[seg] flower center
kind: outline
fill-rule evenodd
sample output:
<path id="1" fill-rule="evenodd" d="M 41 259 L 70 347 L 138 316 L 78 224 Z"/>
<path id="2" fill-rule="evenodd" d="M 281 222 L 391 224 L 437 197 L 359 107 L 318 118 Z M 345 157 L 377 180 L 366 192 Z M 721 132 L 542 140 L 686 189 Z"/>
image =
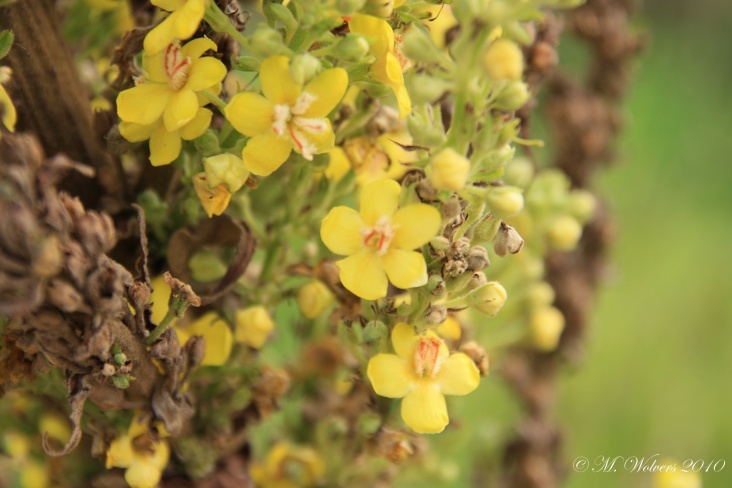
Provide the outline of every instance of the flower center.
<path id="1" fill-rule="evenodd" d="M 415 370 L 418 377 L 423 377 L 434 378 L 439 371 L 442 363 L 439 353 L 442 342 L 438 337 L 421 337 L 415 352 Z"/>
<path id="2" fill-rule="evenodd" d="M 390 244 L 395 234 L 396 234 L 397 226 L 391 224 L 389 216 L 381 216 L 373 227 L 365 227 L 361 229 L 361 235 L 364 237 L 363 242 L 364 246 L 374 248 L 379 256 L 383 256 L 389 249 Z"/>
<path id="3" fill-rule="evenodd" d="M 272 130 L 276 135 L 289 137 L 292 143 L 307 160 L 312 160 L 314 155 L 318 149 L 312 141 L 308 139 L 307 135 L 319 134 L 325 132 L 328 128 L 327 120 L 324 118 L 311 118 L 302 116 L 308 109 L 317 97 L 307 92 L 302 92 L 296 101 L 295 105 L 279 104 L 274 106 L 274 120 L 272 124 Z"/>
<path id="4" fill-rule="evenodd" d="M 186 84 L 191 68 L 192 62 L 190 58 L 183 55 L 179 44 L 176 40 L 176 42 L 169 44 L 164 57 L 164 69 L 170 81 L 170 85 L 175 91 L 179 91 Z"/>

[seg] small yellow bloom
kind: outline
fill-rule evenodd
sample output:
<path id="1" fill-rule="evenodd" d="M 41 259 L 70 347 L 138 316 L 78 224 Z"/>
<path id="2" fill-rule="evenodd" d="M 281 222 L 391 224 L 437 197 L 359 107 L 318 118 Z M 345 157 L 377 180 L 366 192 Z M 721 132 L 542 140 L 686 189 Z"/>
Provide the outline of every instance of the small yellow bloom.
<path id="1" fill-rule="evenodd" d="M 396 354 L 378 354 L 369 361 L 367 368 L 367 375 L 377 394 L 391 398 L 402 398 L 401 411 L 402 418 L 408 426 L 418 433 L 441 433 L 449 422 L 444 395 L 465 395 L 476 389 L 480 381 L 480 373 L 472 360 L 463 353 L 450 354 L 443 340 L 430 330 L 418 336 L 411 327 L 404 323 L 398 323 L 394 328 L 391 335 L 393 346 Z"/>
<path id="2" fill-rule="evenodd" d="M 335 147 L 329 151 L 329 162 L 324 172 L 325 177 L 330 180 L 337 183 L 346 175 L 351 168 L 351 162 L 342 147 Z"/>
<path id="3" fill-rule="evenodd" d="M 678 467 L 676 471 L 657 471 L 654 476 L 653 488 L 702 488 L 702 478 L 699 473 L 691 471 L 681 471 L 681 467 Z M 662 466 L 669 466 L 677 463 L 673 460 L 662 460 L 660 464 Z"/>
<path id="4" fill-rule="evenodd" d="M 409 66 L 409 62 L 395 46 L 395 35 L 390 25 L 384 20 L 368 15 L 354 14 L 349 22 L 350 32 L 366 36 L 370 41 L 370 53 L 377 59 L 372 66 L 372 72 L 374 79 L 391 87 L 396 97 L 400 118 L 404 118 L 411 113 L 411 100 L 408 92 L 404 84 L 403 70 Z"/>
<path id="5" fill-rule="evenodd" d="M 62 445 L 65 445 L 71 436 L 71 430 L 67 419 L 57 414 L 44 413 L 39 420 L 39 432 L 42 434 L 47 433 L 48 437 L 57 441 Z"/>
<path id="6" fill-rule="evenodd" d="M 189 339 L 194 336 L 202 336 L 205 342 L 205 354 L 201 364 L 203 366 L 221 366 L 226 362 L 231 352 L 233 343 L 233 336 L 231 330 L 226 322 L 215 312 L 208 312 L 194 321 L 193 323 L 185 327 L 175 326 L 176 332 L 182 345 L 186 344 Z"/>
<path id="7" fill-rule="evenodd" d="M 242 187 L 249 177 L 249 172 L 246 168 L 243 161 L 234 155 L 225 153 L 210 157 L 204 158 L 204 164 L 207 182 L 212 186 L 224 185 L 229 191 L 233 193 L 237 191 Z"/>
<path id="8" fill-rule="evenodd" d="M 309 318 L 314 318 L 318 316 L 334 302 L 334 296 L 325 284 L 318 280 L 313 280 L 300 288 L 297 298 L 298 304 L 304 315 Z"/>
<path id="9" fill-rule="evenodd" d="M 574 217 L 567 215 L 560 215 L 552 220 L 546 229 L 546 235 L 547 241 L 552 248 L 564 251 L 568 251 L 574 249 L 581 237 L 582 233 L 582 226 Z"/>
<path id="10" fill-rule="evenodd" d="M 362 187 L 367 184 L 378 179 L 387 178 L 397 180 L 405 174 L 409 167 L 408 164 L 417 160 L 417 155 L 400 147 L 399 144 L 406 145 L 412 145 L 412 137 L 404 130 L 395 130 L 372 139 L 366 136 L 356 137 L 345 142 L 343 148 L 350 163 L 357 175 L 357 184 Z"/>
<path id="11" fill-rule="evenodd" d="M 424 204 L 412 204 L 398 209 L 401 186 L 393 180 L 381 179 L 366 185 L 360 194 L 360 213 L 350 208 L 342 206 L 333 208 L 322 222 L 321 238 L 326 246 L 334 253 L 349 256 L 336 263 L 340 270 L 340 278 L 344 286 L 359 297 L 371 300 L 386 297 L 389 281 L 401 289 L 418 287 L 427 283 L 427 271 L 423 253 L 413 250 L 422 246 L 438 233 L 441 225 L 441 215 L 434 207 Z"/>
<path id="12" fill-rule="evenodd" d="M 15 131 L 15 127 L 17 120 L 17 112 L 6 90 L 2 85 L 8 81 L 9 81 L 12 71 L 9 67 L 0 67 L 0 115 L 2 123 L 8 131 L 13 132 Z"/>
<path id="13" fill-rule="evenodd" d="M 250 92 L 239 93 L 233 97 L 225 110 L 226 116 L 236 130 L 250 138 L 243 151 L 242 158 L 250 171 L 257 175 L 266 176 L 278 169 L 294 150 L 308 160 L 312 160 L 314 155 L 328 152 L 334 145 L 335 137 L 327 115 L 337 106 L 347 89 L 348 75 L 343 68 L 333 68 L 324 71 L 303 87 L 292 79 L 289 68 L 289 61 L 286 56 L 276 55 L 268 58 L 261 64 L 260 77 L 261 85 L 264 96 Z"/>
<path id="14" fill-rule="evenodd" d="M 222 183 L 212 188 L 210 187 L 205 173 L 199 173 L 193 177 L 193 185 L 197 195 L 209 217 L 216 215 L 221 215 L 227 207 L 231 199 L 231 194 Z"/>
<path id="15" fill-rule="evenodd" d="M 237 342 L 245 344 L 257 349 L 262 347 L 275 325 L 265 307 L 261 305 L 253 306 L 237 312 L 236 317 L 236 325 L 235 338 Z"/>
<path id="16" fill-rule="evenodd" d="M 451 148 L 446 148 L 431 158 L 431 165 L 430 182 L 436 189 L 445 190 L 457 191 L 465 187 L 470 169 L 470 164 L 469 160 Z"/>
<path id="17" fill-rule="evenodd" d="M 306 488 L 314 485 L 323 474 L 325 470 L 324 463 L 315 450 L 309 447 L 297 446 L 282 442 L 278 442 L 270 450 L 264 462 L 253 462 L 250 469 L 251 478 L 257 486 L 263 488 Z"/>
<path id="18" fill-rule="evenodd" d="M 494 80 L 520 80 L 523 72 L 524 66 L 523 55 L 519 46 L 513 41 L 506 39 L 498 39 L 490 45 L 483 57 L 483 65 L 489 77 Z"/>
<path id="19" fill-rule="evenodd" d="M 107 454 L 106 465 L 107 469 L 114 467 L 126 468 L 125 480 L 131 488 L 153 488 L 157 486 L 162 476 L 162 472 L 168 464 L 170 451 L 166 441 L 156 442 L 147 435 L 147 425 L 142 423 L 135 417 L 130 426 L 127 433 L 118 437 L 111 443 Z"/>
<path id="20" fill-rule="evenodd" d="M 151 0 L 152 4 L 172 13 L 164 19 L 161 23 L 148 33 L 144 40 L 144 48 L 147 54 L 155 54 L 166 49 L 174 39 L 186 40 L 193 36 L 203 18 L 208 0 Z"/>
<path id="21" fill-rule="evenodd" d="M 207 102 L 200 102 L 204 95 L 199 92 L 216 89 L 226 76 L 226 69 L 222 62 L 212 57 L 200 57 L 207 50 L 216 50 L 216 44 L 208 38 L 200 38 L 187 43 L 181 47 L 177 41 L 167 45 L 166 49 L 155 54 L 145 53 L 143 59 L 144 80 L 136 86 L 120 93 L 117 99 L 118 116 L 124 121 L 147 126 L 155 123 L 161 116 L 166 130 L 170 132 L 178 130 L 194 119 L 199 111 L 199 107 Z"/>
<path id="22" fill-rule="evenodd" d="M 555 350 L 565 326 L 565 319 L 561 311 L 552 306 L 543 306 L 533 311 L 529 317 L 530 337 L 531 341 L 536 348 L 542 351 L 550 351 Z"/>

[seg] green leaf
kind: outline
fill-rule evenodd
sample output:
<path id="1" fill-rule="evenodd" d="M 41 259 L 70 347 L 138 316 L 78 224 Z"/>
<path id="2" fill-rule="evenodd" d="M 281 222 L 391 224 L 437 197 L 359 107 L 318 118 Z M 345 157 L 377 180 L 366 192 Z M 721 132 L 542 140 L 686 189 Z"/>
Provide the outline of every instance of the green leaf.
<path id="1" fill-rule="evenodd" d="M 15 2 L 17 0 L 0 0 L 0 7 L 6 6 L 11 4 Z"/>
<path id="2" fill-rule="evenodd" d="M 9 52 L 13 43 L 14 39 L 14 35 L 12 31 L 8 30 L 0 31 L 0 59 L 4 58 Z"/>

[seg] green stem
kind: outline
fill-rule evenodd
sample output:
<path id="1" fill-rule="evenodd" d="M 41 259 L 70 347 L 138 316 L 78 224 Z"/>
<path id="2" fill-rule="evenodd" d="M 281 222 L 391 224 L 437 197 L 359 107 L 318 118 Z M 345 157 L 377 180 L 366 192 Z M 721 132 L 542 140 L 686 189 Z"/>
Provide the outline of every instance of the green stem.
<path id="1" fill-rule="evenodd" d="M 204 20 L 216 31 L 226 33 L 232 36 L 238 43 L 246 48 L 249 48 L 250 44 L 249 40 L 243 36 L 240 32 L 235 29 L 227 15 L 221 11 L 214 1 L 210 0 L 208 3 L 204 16 Z"/>
<path id="2" fill-rule="evenodd" d="M 172 308 L 169 309 L 166 315 L 163 319 L 150 334 L 150 335 L 143 340 L 146 345 L 152 345 L 160 336 L 164 332 L 169 328 L 173 320 L 176 316 Z"/>
<path id="3" fill-rule="evenodd" d="M 223 113 L 225 108 L 227 104 L 215 94 L 208 90 L 203 90 L 202 93 Z"/>

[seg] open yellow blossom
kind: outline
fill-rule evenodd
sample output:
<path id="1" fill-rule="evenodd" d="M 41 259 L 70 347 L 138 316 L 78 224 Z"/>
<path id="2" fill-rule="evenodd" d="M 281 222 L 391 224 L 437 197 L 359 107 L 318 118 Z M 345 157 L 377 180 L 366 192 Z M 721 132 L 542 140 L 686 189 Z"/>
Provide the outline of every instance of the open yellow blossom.
<path id="1" fill-rule="evenodd" d="M 201 364 L 203 366 L 221 366 L 226 362 L 231 352 L 233 343 L 233 335 L 227 323 L 215 312 L 208 312 L 194 321 L 193 323 L 185 327 L 174 326 L 182 346 L 193 336 L 202 336 L 205 342 L 205 354 Z"/>
<path id="2" fill-rule="evenodd" d="M 316 452 L 311 447 L 295 446 L 283 442 L 279 442 L 270 449 L 264 462 L 253 462 L 250 469 L 251 477 L 256 486 L 263 488 L 306 488 L 315 485 L 323 474 L 325 469 L 323 462 Z"/>
<path id="3" fill-rule="evenodd" d="M 193 177 L 193 185 L 197 195 L 208 216 L 221 215 L 228 206 L 231 199 L 231 194 L 226 188 L 224 184 L 219 184 L 212 188 L 208 184 L 206 173 L 199 173 Z"/>
<path id="4" fill-rule="evenodd" d="M 174 131 L 180 129 L 195 118 L 202 103 L 197 94 L 206 90 L 213 90 L 223 81 L 227 71 L 222 62 L 214 57 L 200 57 L 206 50 L 216 50 L 216 44 L 208 38 L 199 38 L 182 46 L 176 41 L 168 45 L 166 49 L 156 54 L 144 53 L 143 62 L 144 79 L 137 86 L 121 92 L 117 99 L 118 116 L 124 121 L 142 125 L 152 125 L 162 116 L 164 126 L 167 131 Z"/>
<path id="5" fill-rule="evenodd" d="M 348 75 L 343 68 L 332 68 L 324 71 L 303 87 L 292 79 L 289 68 L 289 61 L 286 56 L 274 55 L 262 62 L 260 73 L 261 86 L 264 96 L 249 92 L 240 93 L 234 96 L 225 110 L 226 116 L 236 130 L 250 138 L 243 150 L 242 158 L 250 171 L 257 175 L 266 176 L 278 169 L 287 159 L 293 149 L 307 160 L 311 160 L 315 154 L 325 153 L 333 147 L 335 138 L 328 115 L 339 103 L 346 91 L 348 83 Z"/>
<path id="6" fill-rule="evenodd" d="M 257 305 L 238 311 L 236 315 L 236 325 L 235 338 L 237 342 L 245 344 L 256 349 L 261 348 L 264 344 L 269 336 L 275 325 L 266 308 L 261 305 Z"/>
<path id="7" fill-rule="evenodd" d="M 107 452 L 106 465 L 107 469 L 114 467 L 126 468 L 125 480 L 131 488 L 153 488 L 157 486 L 169 459 L 170 451 L 166 441 L 155 442 L 147 433 L 147 425 L 141 422 L 135 417 L 130 426 L 127 433 L 116 438 L 111 444 Z"/>
<path id="8" fill-rule="evenodd" d="M 437 234 L 441 225 L 441 215 L 433 206 L 419 203 L 398 208 L 401 187 L 395 180 L 381 179 L 366 185 L 360 194 L 360 213 L 353 209 L 342 206 L 333 208 L 322 222 L 321 237 L 325 244 L 333 253 L 349 256 L 337 262 L 341 281 L 346 288 L 359 297 L 371 300 L 386 297 L 389 281 L 398 287 L 403 289 L 421 286 L 427 283 L 427 271 L 423 253 L 413 250 L 422 246 Z"/>
<path id="9" fill-rule="evenodd" d="M 385 20 L 372 16 L 360 14 L 354 14 L 349 22 L 349 28 L 351 32 L 362 35 L 368 38 L 370 42 L 369 52 L 377 59 L 372 66 L 372 72 L 374 79 L 391 87 L 396 97 L 400 118 L 404 118 L 411 113 L 411 100 L 404 83 L 403 71 L 409 64 L 408 60 L 395 47 L 395 36 L 391 27 Z"/>
<path id="10" fill-rule="evenodd" d="M 383 134 L 374 139 L 364 136 L 357 137 L 344 142 L 343 149 L 357 176 L 357 182 L 360 187 L 378 179 L 387 178 L 396 180 L 402 177 L 409 168 L 409 163 L 418 160 L 416 153 L 405 150 L 398 144 L 411 145 L 413 141 L 410 135 L 404 130 Z"/>
<path id="11" fill-rule="evenodd" d="M 151 0 L 152 4 L 172 13 L 151 31 L 147 35 L 144 40 L 144 48 L 147 54 L 155 54 L 166 49 L 174 39 L 186 40 L 193 36 L 203 18 L 208 0 Z"/>
<path id="12" fill-rule="evenodd" d="M 369 361 L 367 368 L 367 375 L 376 393 L 389 398 L 402 398 L 401 415 L 406 424 L 417 433 L 441 433 L 449 422 L 444 395 L 465 395 L 476 389 L 480 381 L 480 374 L 472 359 L 462 353 L 450 354 L 444 342 L 432 330 L 420 335 L 414 332 L 413 328 L 405 323 L 398 323 L 394 328 L 391 335 L 392 343 L 396 354 L 378 354 Z"/>
<path id="13" fill-rule="evenodd" d="M 0 67 L 0 115 L 2 123 L 8 131 L 13 132 L 15 131 L 15 127 L 17 120 L 17 112 L 6 90 L 2 85 L 8 81 L 9 81 L 12 71 L 9 67 Z"/>

